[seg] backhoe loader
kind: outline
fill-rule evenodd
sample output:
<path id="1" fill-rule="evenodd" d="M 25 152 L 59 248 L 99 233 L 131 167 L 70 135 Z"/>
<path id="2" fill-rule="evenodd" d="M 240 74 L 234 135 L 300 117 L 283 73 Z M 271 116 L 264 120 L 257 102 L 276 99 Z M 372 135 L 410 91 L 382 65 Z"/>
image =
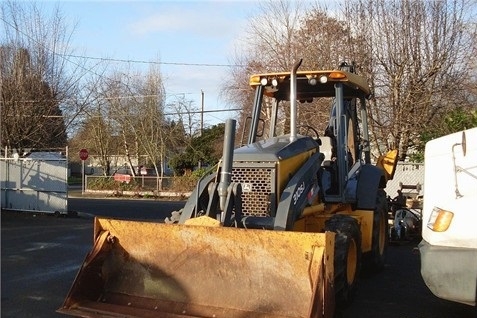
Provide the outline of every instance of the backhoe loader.
<path id="1" fill-rule="evenodd" d="M 94 247 L 86 257 L 59 312 L 84 317 L 275 317 L 333 317 L 335 307 L 351 302 L 362 265 L 375 271 L 383 267 L 387 240 L 387 203 L 384 189 L 388 180 L 392 179 L 397 160 L 397 151 L 391 151 L 372 164 L 371 160 L 366 111 L 366 101 L 371 92 L 366 80 L 354 73 L 354 64 L 342 63 L 338 69 L 325 71 L 297 71 L 302 63 L 299 59 L 290 71 L 252 75 L 249 84 L 256 94 L 244 146 L 235 147 L 236 120 L 226 120 L 223 156 L 216 168 L 200 180 L 183 208 L 169 224 L 96 218 L 94 222 Z M 329 100 L 332 108 L 328 126 L 322 135 L 313 127 L 307 127 L 310 134 L 298 134 L 298 101 L 301 107 L 322 98 Z M 290 125 L 281 125 L 279 121 L 284 114 Z M 268 123 L 261 117 L 268 113 Z"/>

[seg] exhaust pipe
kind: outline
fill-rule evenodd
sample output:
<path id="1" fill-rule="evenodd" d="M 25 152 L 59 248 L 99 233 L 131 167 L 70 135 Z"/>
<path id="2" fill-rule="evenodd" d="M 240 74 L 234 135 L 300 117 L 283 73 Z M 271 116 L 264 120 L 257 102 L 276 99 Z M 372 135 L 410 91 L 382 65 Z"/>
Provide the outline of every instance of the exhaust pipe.
<path id="1" fill-rule="evenodd" d="M 297 96 L 297 78 L 296 73 L 302 62 L 302 58 L 293 65 L 292 71 L 291 69 L 290 90 L 290 125 L 291 127 L 290 142 L 296 141 L 297 137 L 297 106 L 296 102 Z"/>
<path id="2" fill-rule="evenodd" d="M 236 124 L 236 120 L 228 119 L 226 122 L 225 126 L 224 143 L 223 152 L 222 167 L 220 175 L 220 180 L 217 191 L 218 191 L 220 208 L 222 212 L 225 210 L 227 197 L 228 193 L 228 188 L 231 182 L 232 164 L 233 159 L 234 141 L 235 132 Z"/>

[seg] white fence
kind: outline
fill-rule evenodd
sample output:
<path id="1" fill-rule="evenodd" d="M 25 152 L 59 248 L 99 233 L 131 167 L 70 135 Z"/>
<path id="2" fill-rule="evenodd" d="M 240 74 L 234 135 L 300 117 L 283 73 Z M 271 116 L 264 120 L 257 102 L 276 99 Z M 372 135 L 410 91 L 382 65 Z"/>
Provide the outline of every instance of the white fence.
<path id="1" fill-rule="evenodd" d="M 418 163 L 398 162 L 393 180 L 388 181 L 386 188 L 386 193 L 393 198 L 397 195 L 397 190 L 401 189 L 401 185 L 418 185 L 422 186 L 420 191 L 421 195 L 424 188 L 424 163 Z M 407 191 L 409 190 L 403 190 L 403 193 Z M 414 192 L 418 192 L 417 190 Z"/>
<path id="2" fill-rule="evenodd" d="M 68 168 L 67 158 L 61 158 L 55 159 L 47 158 L 43 159 L 21 158 L 16 159 L 6 158 L 0 158 L 0 186 L 1 208 L 4 209 L 26 211 L 34 211 L 48 213 L 65 214 L 68 210 L 68 186 L 67 182 Z"/>

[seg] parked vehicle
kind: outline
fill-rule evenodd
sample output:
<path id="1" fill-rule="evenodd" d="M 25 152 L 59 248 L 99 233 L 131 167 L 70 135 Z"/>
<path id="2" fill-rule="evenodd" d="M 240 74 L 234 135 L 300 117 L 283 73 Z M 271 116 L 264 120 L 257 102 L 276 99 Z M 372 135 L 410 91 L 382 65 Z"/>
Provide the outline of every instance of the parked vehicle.
<path id="1" fill-rule="evenodd" d="M 470 305 L 476 306 L 477 292 L 477 232 L 476 228 L 477 220 L 477 127 L 464 131 L 444 136 L 428 142 L 425 149 L 425 172 L 423 217 L 422 240 L 419 246 L 421 257 L 421 274 L 426 284 L 435 295 L 441 298 Z"/>
<path id="2" fill-rule="evenodd" d="M 141 166 L 137 168 L 135 172 L 136 176 L 157 176 L 156 172 L 154 168 L 148 168 Z M 114 171 L 112 175 L 114 176 L 119 174 L 133 176 L 133 173 L 129 167 L 120 167 Z"/>
<path id="3" fill-rule="evenodd" d="M 403 207 L 396 210 L 395 213 L 392 224 L 389 229 L 390 242 L 400 241 L 401 242 L 408 241 L 413 241 L 421 238 L 421 229 L 422 225 L 421 214 L 418 210 L 410 209 L 406 207 Z"/>
<path id="4" fill-rule="evenodd" d="M 132 171 L 128 168 L 124 168 L 123 167 L 116 169 L 112 174 L 112 176 L 119 175 L 127 175 L 131 176 L 133 175 Z"/>

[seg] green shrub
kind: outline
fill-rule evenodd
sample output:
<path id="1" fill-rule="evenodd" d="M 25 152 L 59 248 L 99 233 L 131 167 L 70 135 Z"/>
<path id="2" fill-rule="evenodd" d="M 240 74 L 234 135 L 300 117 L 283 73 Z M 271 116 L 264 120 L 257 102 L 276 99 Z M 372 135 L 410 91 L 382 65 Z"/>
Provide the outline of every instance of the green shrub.
<path id="1" fill-rule="evenodd" d="M 172 180 L 172 184 L 170 188 L 170 190 L 178 192 L 188 192 L 192 191 L 195 187 L 200 177 L 198 177 L 193 174 L 189 175 L 187 175 L 178 177 L 174 177 Z"/>
<path id="2" fill-rule="evenodd" d="M 113 190 L 115 181 L 112 177 L 107 177 L 109 178 L 95 178 L 89 181 L 88 184 L 88 189 L 95 190 Z"/>
<path id="3" fill-rule="evenodd" d="M 197 178 L 197 180 L 201 178 L 203 176 L 208 173 L 209 168 L 200 168 L 195 170 L 191 173 L 191 177 L 193 177 Z"/>
<path id="4" fill-rule="evenodd" d="M 69 178 L 68 176 L 68 181 L 67 181 L 69 185 L 81 184 L 82 182 L 82 178 L 80 177 L 70 176 Z"/>
<path id="5" fill-rule="evenodd" d="M 88 188 L 92 190 L 104 190 L 127 191 L 132 191 L 140 189 L 140 186 L 137 181 L 132 178 L 130 182 L 128 183 L 123 182 L 115 181 L 113 177 L 109 177 L 107 178 L 96 178 L 88 183 Z"/>

